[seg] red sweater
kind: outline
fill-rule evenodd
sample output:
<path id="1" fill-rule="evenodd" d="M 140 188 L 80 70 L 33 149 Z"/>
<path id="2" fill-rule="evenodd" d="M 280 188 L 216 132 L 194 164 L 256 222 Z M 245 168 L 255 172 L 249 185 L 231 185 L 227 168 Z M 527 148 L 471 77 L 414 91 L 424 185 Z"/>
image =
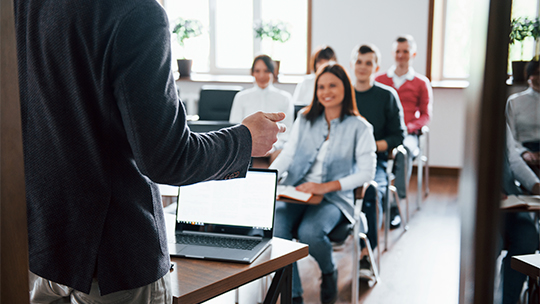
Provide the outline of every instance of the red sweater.
<path id="1" fill-rule="evenodd" d="M 433 94 L 429 79 L 422 75 L 415 73 L 415 76 L 413 80 L 407 80 L 397 89 L 394 86 L 393 80 L 386 73 L 380 75 L 375 78 L 376 81 L 386 85 L 394 87 L 397 90 L 403 108 L 404 114 L 404 118 L 409 134 L 419 130 L 425 125 L 429 123 L 432 110 Z"/>

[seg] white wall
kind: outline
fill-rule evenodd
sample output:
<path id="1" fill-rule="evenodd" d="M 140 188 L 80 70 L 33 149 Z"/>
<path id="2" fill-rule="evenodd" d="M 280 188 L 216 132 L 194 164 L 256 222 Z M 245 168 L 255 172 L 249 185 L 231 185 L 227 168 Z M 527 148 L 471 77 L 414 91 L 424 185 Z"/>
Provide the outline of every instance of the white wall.
<path id="1" fill-rule="evenodd" d="M 392 65 L 391 50 L 392 43 L 399 35 L 410 34 L 414 37 L 418 45 L 418 49 L 414 67 L 419 73 L 425 73 L 426 65 L 426 58 L 429 0 L 387 0 L 383 1 L 351 0 L 328 1 L 324 0 L 313 0 L 312 29 L 312 47 L 325 44 L 331 46 L 337 53 L 338 61 L 342 64 L 348 66 L 351 52 L 355 45 L 368 42 L 374 44 L 380 49 L 382 58 L 381 69 L 385 70 Z"/>
<path id="2" fill-rule="evenodd" d="M 464 147 L 465 137 L 465 108 L 466 104 L 464 90 L 462 89 L 456 89 L 434 88 L 434 98 L 433 115 L 430 125 L 430 166 L 460 168 L 463 166 Z"/>

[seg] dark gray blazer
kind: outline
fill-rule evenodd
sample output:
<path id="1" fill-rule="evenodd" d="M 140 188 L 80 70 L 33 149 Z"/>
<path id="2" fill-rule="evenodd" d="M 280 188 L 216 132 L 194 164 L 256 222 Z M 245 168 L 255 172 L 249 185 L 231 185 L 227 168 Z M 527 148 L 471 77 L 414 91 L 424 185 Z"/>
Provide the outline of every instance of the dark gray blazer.
<path id="1" fill-rule="evenodd" d="M 169 24 L 165 13 L 156 0 L 15 0 L 15 8 L 27 193 L 30 270 L 39 276 L 89 293 L 93 276 L 97 276 L 102 294 L 139 287 L 156 281 L 169 270 L 169 258 L 160 194 L 154 182 L 178 185 L 193 183 L 203 180 L 245 175 L 251 154 L 251 136 L 246 126 L 238 126 L 207 135 L 193 134 L 186 126 L 185 111 L 179 104 L 171 69 Z"/>

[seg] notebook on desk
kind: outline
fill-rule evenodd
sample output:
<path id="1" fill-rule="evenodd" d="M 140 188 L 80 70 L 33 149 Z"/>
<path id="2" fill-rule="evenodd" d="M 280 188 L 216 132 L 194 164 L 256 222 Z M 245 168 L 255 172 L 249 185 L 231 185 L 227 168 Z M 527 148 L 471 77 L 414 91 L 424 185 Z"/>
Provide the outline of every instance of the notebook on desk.
<path id="1" fill-rule="evenodd" d="M 178 201 L 176 215 L 175 241 L 169 244 L 169 252 L 171 256 L 250 263 L 268 247 L 273 236 L 275 203 L 276 199 L 277 171 L 268 169 L 250 169 L 245 178 L 203 182 L 191 185 L 179 187 Z"/>

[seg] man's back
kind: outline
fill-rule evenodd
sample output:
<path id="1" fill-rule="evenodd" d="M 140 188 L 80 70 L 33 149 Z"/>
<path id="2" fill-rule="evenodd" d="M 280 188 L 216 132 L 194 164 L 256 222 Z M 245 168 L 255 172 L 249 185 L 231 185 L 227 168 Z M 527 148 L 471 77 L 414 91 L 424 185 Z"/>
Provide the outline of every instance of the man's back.
<path id="1" fill-rule="evenodd" d="M 28 212 L 30 270 L 38 275 L 88 293 L 93 276 L 98 278 L 102 294 L 139 287 L 154 282 L 170 269 L 160 193 L 153 181 L 172 184 L 183 184 L 211 178 L 220 178 L 238 169 L 241 177 L 246 172 L 251 150 L 239 151 L 239 147 L 252 146 L 249 131 L 244 127 L 236 127 L 216 134 L 213 138 L 192 134 L 185 126 L 185 112 L 179 105 L 170 68 L 170 41 L 167 16 L 155 0 L 114 1 L 68 1 L 16 0 L 16 22 Z M 221 156 L 211 158 L 212 153 Z"/>

